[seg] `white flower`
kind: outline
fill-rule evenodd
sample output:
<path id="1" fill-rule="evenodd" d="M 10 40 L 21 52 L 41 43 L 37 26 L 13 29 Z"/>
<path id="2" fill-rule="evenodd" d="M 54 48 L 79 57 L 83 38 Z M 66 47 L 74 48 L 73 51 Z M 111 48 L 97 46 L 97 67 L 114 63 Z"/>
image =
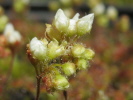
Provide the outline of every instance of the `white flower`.
<path id="1" fill-rule="evenodd" d="M 94 17 L 94 14 L 89 14 L 85 16 L 78 20 L 77 25 L 77 33 L 78 35 L 82 35 L 88 32 L 90 32 L 90 30 L 91 30 Z"/>
<path id="2" fill-rule="evenodd" d="M 66 33 L 70 36 L 74 35 L 77 31 L 76 24 L 77 21 L 73 19 L 70 19 L 68 30 L 68 33 Z"/>
<path id="3" fill-rule="evenodd" d="M 30 47 L 30 50 L 35 58 L 39 59 L 40 60 L 44 60 L 45 56 L 46 58 L 47 46 L 44 44 L 45 43 L 39 40 L 35 37 L 30 41 L 29 49 Z"/>
<path id="4" fill-rule="evenodd" d="M 112 6 L 111 6 L 107 8 L 107 16 L 111 19 L 116 19 L 118 15 L 118 12 L 116 8 Z"/>
<path id="5" fill-rule="evenodd" d="M 55 17 L 53 24 L 54 24 L 56 28 L 62 32 L 66 32 L 67 29 L 69 24 L 69 19 L 65 16 L 64 12 L 60 9 L 59 9 L 56 14 Z"/>
<path id="6" fill-rule="evenodd" d="M 65 15 L 63 11 L 60 9 L 59 9 L 56 14 L 55 17 L 54 23 L 53 23 L 58 30 L 63 32 L 69 36 L 76 35 L 82 35 L 90 31 L 92 26 L 94 15 L 95 14 L 89 14 L 79 19 L 79 13 L 76 14 L 72 19 L 68 19 Z"/>
<path id="7" fill-rule="evenodd" d="M 92 10 L 93 13 L 94 11 L 94 14 L 99 15 L 104 14 L 105 10 L 105 8 L 104 4 L 100 3 L 101 4 L 97 4 Z"/>
<path id="8" fill-rule="evenodd" d="M 21 36 L 19 32 L 15 30 L 14 29 L 13 25 L 10 23 L 8 23 L 5 28 L 4 33 L 5 36 L 10 44 L 14 44 L 14 43 L 22 41 L 21 40 Z"/>

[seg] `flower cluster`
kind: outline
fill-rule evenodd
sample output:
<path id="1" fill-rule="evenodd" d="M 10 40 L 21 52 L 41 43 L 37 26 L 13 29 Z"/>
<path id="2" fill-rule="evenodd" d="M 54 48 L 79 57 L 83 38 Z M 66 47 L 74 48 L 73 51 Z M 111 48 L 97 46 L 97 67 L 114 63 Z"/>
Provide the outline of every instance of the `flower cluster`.
<path id="1" fill-rule="evenodd" d="M 35 37 L 33 38 L 27 46 L 28 49 L 27 52 L 29 59 L 34 66 L 36 70 L 37 76 L 41 78 L 42 82 L 44 83 L 47 90 L 48 91 L 63 90 L 68 88 L 69 84 L 68 80 L 70 76 L 74 75 L 78 70 L 86 69 L 89 65 L 88 66 L 89 62 L 88 61 L 92 59 L 94 55 L 94 51 L 89 48 L 85 48 L 85 46 L 79 43 L 76 43 L 76 40 L 81 36 L 87 33 L 89 33 L 92 27 L 93 20 L 94 16 L 93 14 L 89 14 L 81 18 L 79 18 L 79 14 L 78 13 L 71 19 L 67 18 L 64 13 L 61 9 L 59 9 L 56 14 L 52 24 L 46 24 L 46 27 L 45 38 L 40 39 L 40 40 Z"/>
<path id="2" fill-rule="evenodd" d="M 0 51 L 0 57 L 6 57 L 7 54 L 7 57 L 10 53 L 12 55 L 13 54 L 14 55 L 20 46 L 22 38 L 21 33 L 20 35 L 19 31 L 16 31 L 11 23 L 10 23 L 6 24 L 6 25 L 2 35 L 0 35 L 0 49 L 1 53 Z"/>
<path id="3" fill-rule="evenodd" d="M 15 30 L 12 24 L 10 23 L 9 23 L 5 26 L 4 35 L 5 37 L 8 43 L 8 44 L 12 45 L 19 44 L 21 40 L 22 37 L 21 36 L 19 32 Z"/>

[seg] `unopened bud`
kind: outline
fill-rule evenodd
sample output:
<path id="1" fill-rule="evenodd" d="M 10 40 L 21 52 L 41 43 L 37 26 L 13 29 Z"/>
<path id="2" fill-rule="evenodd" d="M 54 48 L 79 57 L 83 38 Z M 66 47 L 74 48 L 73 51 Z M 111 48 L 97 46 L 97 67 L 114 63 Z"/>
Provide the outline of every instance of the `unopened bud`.
<path id="1" fill-rule="evenodd" d="M 107 11 L 107 15 L 111 20 L 115 20 L 118 16 L 118 12 L 116 8 L 112 6 L 108 7 Z"/>
<path id="2" fill-rule="evenodd" d="M 78 59 L 76 62 L 77 69 L 82 70 L 82 69 L 86 69 L 88 66 L 88 61 L 84 59 Z"/>
<path id="3" fill-rule="evenodd" d="M 71 6 L 72 2 L 71 0 L 60 0 L 60 1 L 62 5 L 67 7 L 70 6 Z"/>
<path id="4" fill-rule="evenodd" d="M 0 18 L 0 32 L 2 32 L 5 28 L 5 27 L 8 22 L 8 17 L 4 15 L 1 15 Z"/>
<path id="5" fill-rule="evenodd" d="M 59 74 L 54 76 L 56 77 L 53 79 L 54 88 L 58 90 L 63 90 L 68 88 L 69 87 L 69 83 L 65 77 Z"/>
<path id="6" fill-rule="evenodd" d="M 19 13 L 23 12 L 28 4 L 29 4 L 30 0 L 15 0 L 13 4 L 13 7 L 16 12 Z"/>
<path id="7" fill-rule="evenodd" d="M 72 55 L 75 57 L 79 57 L 77 58 L 81 57 L 82 54 L 85 50 L 84 46 L 80 45 L 81 44 L 77 44 L 73 46 L 72 49 Z"/>
<path id="8" fill-rule="evenodd" d="M 95 15 L 103 15 L 105 11 L 105 7 L 103 3 L 99 3 L 94 6 L 96 7 L 93 7 L 92 12 L 94 12 Z M 93 1 L 94 1 L 95 0 L 93 0 Z"/>
<path id="9" fill-rule="evenodd" d="M 65 75 L 69 76 L 75 73 L 76 72 L 75 65 L 74 63 L 68 62 L 62 65 L 63 72 L 65 73 Z"/>
<path id="10" fill-rule="evenodd" d="M 51 41 L 48 45 L 48 57 L 51 59 L 53 59 L 65 53 L 63 52 L 65 51 L 64 48 L 64 46 L 59 46 L 59 45 L 57 40 L 55 40 Z"/>
<path id="11" fill-rule="evenodd" d="M 90 49 L 86 49 L 82 55 L 82 58 L 90 60 L 94 57 L 95 53 L 94 51 Z"/>
<path id="12" fill-rule="evenodd" d="M 51 11 L 55 11 L 59 8 L 60 4 L 58 1 L 50 1 L 49 5 L 48 6 Z"/>

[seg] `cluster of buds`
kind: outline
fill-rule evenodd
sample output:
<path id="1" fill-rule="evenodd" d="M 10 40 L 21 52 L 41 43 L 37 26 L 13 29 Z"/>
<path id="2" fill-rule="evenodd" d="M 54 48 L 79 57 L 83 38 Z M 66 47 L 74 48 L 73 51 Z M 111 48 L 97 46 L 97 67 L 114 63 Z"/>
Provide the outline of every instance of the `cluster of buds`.
<path id="1" fill-rule="evenodd" d="M 107 27 L 110 21 L 114 22 L 115 21 L 117 20 L 118 16 L 118 10 L 115 8 L 117 7 L 111 6 L 106 7 L 103 3 L 96 2 L 98 3 L 95 3 L 95 5 L 91 7 L 91 11 L 95 13 L 93 14 L 95 14 L 97 18 L 96 17 L 96 22 L 99 26 L 106 27 Z"/>
<path id="2" fill-rule="evenodd" d="M 0 47 L 3 48 L 9 48 L 12 53 L 15 53 L 17 49 L 16 49 L 21 43 L 22 38 L 21 34 L 17 31 L 16 31 L 11 23 L 8 23 L 5 27 L 5 28 L 2 35 L 0 35 L 0 40 L 1 38 L 0 43 Z"/>
<path id="3" fill-rule="evenodd" d="M 8 23 L 5 27 L 4 34 L 3 34 L 5 37 L 7 41 L 8 45 L 16 45 L 20 44 L 22 38 L 19 32 L 20 31 L 16 31 L 11 23 Z"/>
<path id="4" fill-rule="evenodd" d="M 74 75 L 78 70 L 86 69 L 89 65 L 88 66 L 89 62 L 88 61 L 92 59 L 94 55 L 94 51 L 89 48 L 85 48 L 85 46 L 75 41 L 81 36 L 89 32 L 90 32 L 92 25 L 94 16 L 93 14 L 89 14 L 79 19 L 79 15 L 78 13 L 71 19 L 67 18 L 64 13 L 61 9 L 59 9 L 56 14 L 52 24 L 46 24 L 46 28 L 45 37 L 39 40 L 37 37 L 34 37 L 27 46 L 27 54 L 29 58 L 29 59 L 35 68 L 37 75 L 37 77 L 40 77 L 45 86 L 47 91 L 64 90 L 68 88 L 69 87 L 69 83 L 68 81 L 70 76 Z"/>

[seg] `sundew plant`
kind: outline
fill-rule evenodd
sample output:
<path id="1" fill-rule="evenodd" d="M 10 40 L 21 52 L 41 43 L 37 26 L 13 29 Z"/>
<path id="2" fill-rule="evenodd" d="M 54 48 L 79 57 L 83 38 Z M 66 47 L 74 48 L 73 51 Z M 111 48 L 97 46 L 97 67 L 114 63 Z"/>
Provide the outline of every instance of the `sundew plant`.
<path id="1" fill-rule="evenodd" d="M 36 100 L 40 99 L 39 98 L 40 90 L 41 87 L 40 84 L 44 84 L 46 91 L 50 93 L 55 91 L 62 90 L 66 90 L 70 86 L 69 82 L 69 78 L 74 75 L 77 71 L 85 69 L 89 66 L 89 61 L 93 58 L 95 53 L 92 49 L 88 48 L 87 48 L 82 44 L 77 42 L 77 39 L 81 36 L 87 33 L 89 33 L 92 27 L 93 20 L 94 16 L 94 14 L 89 14 L 81 18 L 79 18 L 79 13 L 78 13 L 71 19 L 67 18 L 64 13 L 61 9 L 59 9 L 56 14 L 52 24 L 46 24 L 46 29 L 45 36 L 40 39 L 36 37 L 33 38 L 27 46 L 27 54 L 30 61 L 33 65 L 35 69 L 36 72 L 37 84 Z"/>

